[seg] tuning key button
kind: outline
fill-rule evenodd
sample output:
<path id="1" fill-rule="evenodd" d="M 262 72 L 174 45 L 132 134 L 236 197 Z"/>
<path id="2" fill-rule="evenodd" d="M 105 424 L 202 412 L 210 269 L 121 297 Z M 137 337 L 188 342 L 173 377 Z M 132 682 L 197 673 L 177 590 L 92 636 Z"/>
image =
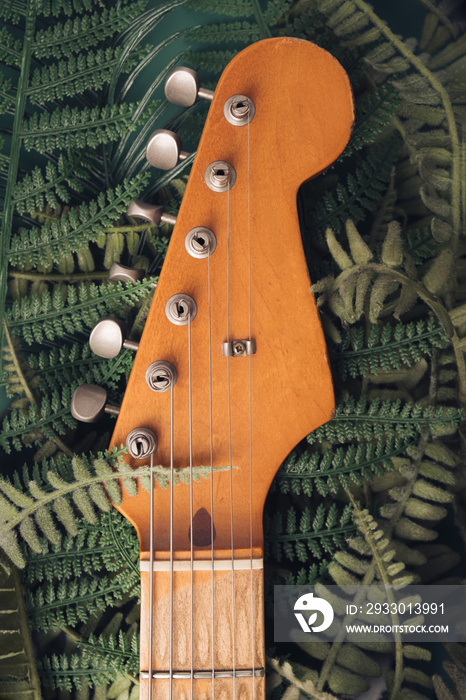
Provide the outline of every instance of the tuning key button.
<path id="1" fill-rule="evenodd" d="M 118 355 L 123 347 L 135 351 L 139 348 L 137 342 L 126 339 L 126 330 L 124 324 L 116 319 L 106 318 L 100 321 L 96 324 L 91 332 L 89 339 L 89 343 L 92 351 L 98 356 L 109 359 L 114 358 Z"/>
<path id="2" fill-rule="evenodd" d="M 211 100 L 215 92 L 201 87 L 199 76 L 196 71 L 186 67 L 179 66 L 174 68 L 169 74 L 166 80 L 165 87 L 165 94 L 168 101 L 179 106 L 188 107 L 193 105 L 196 101 L 198 97 Z"/>
<path id="3" fill-rule="evenodd" d="M 141 280 L 145 277 L 145 271 L 142 269 L 133 269 L 119 264 L 119 263 L 114 262 L 109 271 L 109 281 L 115 281 L 130 282 L 134 283 Z"/>
<path id="4" fill-rule="evenodd" d="M 179 160 L 183 160 L 188 157 L 189 153 L 181 150 L 181 138 L 174 132 L 162 129 L 153 132 L 150 137 L 146 149 L 146 157 L 149 164 L 163 170 L 170 170 L 176 166 Z"/>
<path id="5" fill-rule="evenodd" d="M 174 226 L 176 222 L 176 217 L 163 211 L 163 206 L 159 205 L 153 205 L 138 199 L 132 199 L 127 210 L 127 215 L 129 216 L 141 218 L 157 226 L 161 223 L 166 223 Z"/>
<path id="6" fill-rule="evenodd" d="M 73 395 L 71 403 L 71 413 L 74 418 L 82 422 L 91 423 L 97 422 L 106 413 L 116 415 L 119 413 L 119 408 L 107 403 L 107 393 L 105 389 L 96 385 L 84 384 L 76 389 Z"/>

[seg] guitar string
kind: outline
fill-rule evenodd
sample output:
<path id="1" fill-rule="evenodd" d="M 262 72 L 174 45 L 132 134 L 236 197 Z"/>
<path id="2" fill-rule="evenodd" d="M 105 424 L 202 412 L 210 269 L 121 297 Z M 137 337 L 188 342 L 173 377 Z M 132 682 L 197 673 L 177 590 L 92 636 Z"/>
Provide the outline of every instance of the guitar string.
<path id="1" fill-rule="evenodd" d="M 193 525 L 193 462 L 192 439 L 192 388 L 191 345 L 191 312 L 189 309 L 188 314 L 188 394 L 189 408 L 189 462 L 190 484 L 190 491 L 189 495 L 190 501 L 190 565 L 191 607 L 190 611 L 191 627 L 191 698 L 194 698 L 193 690 L 194 678 L 194 618 L 194 601 L 193 570 L 194 566 L 193 545 L 194 536 Z"/>
<path id="2" fill-rule="evenodd" d="M 253 498 L 252 465 L 253 454 L 252 433 L 252 355 L 249 355 L 249 432 L 250 436 L 249 447 L 249 460 L 250 464 L 249 473 L 250 503 L 250 587 L 251 609 L 251 644 L 252 692 L 253 700 L 255 700 L 255 683 L 254 674 L 255 652 L 254 588 L 253 585 L 254 580 L 253 573 Z M 248 189 L 248 282 L 249 296 L 248 300 L 249 304 L 249 340 L 252 341 L 252 283 L 251 242 L 251 198 L 250 175 L 251 170 L 250 165 L 250 122 L 248 118 L 247 127 Z"/>
<path id="3" fill-rule="evenodd" d="M 211 646 L 212 668 L 212 700 L 215 698 L 215 677 L 214 672 L 215 666 L 214 643 L 214 583 L 215 579 L 214 574 L 214 515 L 213 508 L 214 504 L 213 499 L 213 418 L 212 395 L 212 340 L 211 317 L 211 279 L 210 256 L 210 251 L 207 259 L 208 263 L 208 317 L 209 327 L 208 331 L 209 345 L 209 398 L 210 420 L 210 504 L 211 522 L 210 526 L 211 548 L 211 584 L 212 590 L 211 613 L 212 620 L 211 623 Z"/>
<path id="4" fill-rule="evenodd" d="M 233 495 L 232 452 L 232 428 L 231 405 L 230 359 L 230 355 L 227 355 L 227 375 L 228 397 L 228 422 L 229 444 L 229 463 L 230 485 L 230 527 L 232 575 L 231 579 L 232 609 L 232 624 L 231 628 L 232 634 L 232 659 L 233 681 L 233 698 L 236 698 L 235 628 L 235 620 L 234 555 L 233 511 Z M 230 187 L 228 182 L 227 195 L 227 342 L 230 343 Z"/>
<path id="5" fill-rule="evenodd" d="M 149 700 L 152 700 L 152 673 L 153 665 L 152 661 L 153 645 L 153 579 L 154 557 L 154 529 L 155 525 L 154 520 L 154 475 L 153 452 L 150 456 L 150 568 L 149 615 L 149 662 L 148 666 L 149 674 Z"/>
<path id="6" fill-rule="evenodd" d="M 169 634 L 169 674 L 170 678 L 169 687 L 169 700 L 172 700 L 173 694 L 173 689 L 172 685 L 173 681 L 173 567 L 173 522 L 174 470 L 174 388 L 172 383 L 170 390 L 170 583 L 170 594 L 169 613 L 170 617 Z"/>

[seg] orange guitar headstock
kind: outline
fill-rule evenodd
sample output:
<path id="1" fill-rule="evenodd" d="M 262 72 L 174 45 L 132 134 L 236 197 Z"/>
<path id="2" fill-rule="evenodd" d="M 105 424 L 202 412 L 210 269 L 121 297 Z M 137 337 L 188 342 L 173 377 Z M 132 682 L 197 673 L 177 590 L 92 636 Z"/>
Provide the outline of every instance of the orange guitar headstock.
<path id="1" fill-rule="evenodd" d="M 188 552 L 193 541 L 197 558 L 212 547 L 220 551 L 262 549 L 262 509 L 271 481 L 282 460 L 304 436 L 332 417 L 334 399 L 326 348 L 303 253 L 296 206 L 297 191 L 302 182 L 325 170 L 342 152 L 350 136 L 353 119 L 352 98 L 348 78 L 338 62 L 324 50 L 308 42 L 288 37 L 260 41 L 238 54 L 225 69 L 215 91 L 202 136 L 112 438 L 112 445 L 121 446 L 136 427 L 150 429 L 158 438 L 153 463 L 166 469 L 207 467 L 207 477 L 195 481 L 190 505 L 190 486 L 184 482 L 167 489 L 156 484 L 154 544 L 156 552 Z M 140 535 L 143 558 L 149 549 L 149 494 L 140 488 L 136 497 L 124 496 L 120 510 L 134 523 Z M 180 144 L 169 139 L 168 149 L 162 144 L 168 165 L 180 154 Z M 156 152 L 166 135 L 156 135 L 150 146 Z M 128 461 L 137 466 L 143 462 L 128 455 Z M 147 216 L 161 216 L 149 208 Z M 174 522 L 171 536 L 167 523 Z"/>

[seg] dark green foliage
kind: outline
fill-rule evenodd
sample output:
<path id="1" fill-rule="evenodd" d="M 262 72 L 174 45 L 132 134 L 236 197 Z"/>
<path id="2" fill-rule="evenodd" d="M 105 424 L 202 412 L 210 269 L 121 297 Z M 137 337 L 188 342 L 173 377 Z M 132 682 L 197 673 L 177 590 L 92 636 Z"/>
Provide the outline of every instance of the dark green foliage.
<path id="1" fill-rule="evenodd" d="M 115 606 L 121 603 L 124 596 L 131 593 L 133 587 L 129 579 L 122 578 L 121 584 L 116 584 L 111 578 L 105 576 L 98 578 L 94 577 L 90 579 L 84 578 L 80 581 L 74 580 L 69 583 L 63 580 L 55 583 L 47 583 L 37 588 L 34 592 L 28 591 L 26 603 L 31 625 L 36 629 L 47 630 L 76 625 L 86 621 L 91 616 L 103 611 L 109 606 Z"/>
<path id="2" fill-rule="evenodd" d="M 3 700 L 14 700 L 25 697 L 29 700 L 42 700 L 40 682 L 35 666 L 34 651 L 26 621 L 19 577 L 16 571 L 6 573 L 2 565 L 0 565 L 0 600 L 2 623 L 0 630 L 0 673 L 2 680 L 0 692 Z"/>
<path id="3" fill-rule="evenodd" d="M 366 481 L 370 482 L 374 475 L 381 475 L 393 469 L 392 458 L 404 454 L 413 441 L 408 438 L 403 439 L 397 437 L 384 441 L 379 441 L 375 443 L 349 444 L 346 448 L 340 447 L 328 450 L 322 454 L 307 448 L 298 456 L 298 452 L 293 452 L 282 466 L 277 476 L 277 484 L 283 494 L 291 493 L 296 495 L 303 494 L 310 497 L 315 491 L 322 496 L 337 493 L 340 487 L 351 488 L 352 484 L 360 484 Z"/>
<path id="4" fill-rule="evenodd" d="M 414 404 L 404 403 L 400 400 L 393 401 L 376 399 L 371 402 L 364 398 L 356 400 L 352 397 L 337 404 L 335 418 L 316 430 L 307 437 L 309 444 L 314 444 L 326 439 L 334 444 L 359 441 L 406 439 L 414 438 L 424 429 L 428 429 L 433 435 L 454 432 L 459 422 L 465 419 L 466 415 L 462 409 L 439 407 L 424 407 L 420 404 Z"/>
<path id="5" fill-rule="evenodd" d="M 349 505 L 340 510 L 334 503 L 327 509 L 322 502 L 312 514 L 308 507 L 304 508 L 299 515 L 293 507 L 289 508 L 285 519 L 281 512 L 276 512 L 271 518 L 266 517 L 264 521 L 266 548 L 265 555 L 280 563 L 284 557 L 291 561 L 296 560 L 303 563 L 309 562 L 310 556 L 319 560 L 326 556 L 334 554 L 335 550 L 344 546 L 345 539 L 353 534 L 352 509 Z"/>
<path id="6" fill-rule="evenodd" d="M 132 117 L 138 105 L 124 103 L 119 105 L 88 108 L 69 107 L 55 108 L 50 112 L 34 113 L 31 118 L 23 122 L 20 134 L 26 150 L 34 150 L 40 153 L 44 153 L 50 150 L 57 150 L 79 148 L 90 148 L 114 142 L 126 135 L 128 131 L 137 129 Z"/>
<path id="7" fill-rule="evenodd" d="M 448 341 L 441 326 L 436 321 L 431 315 L 426 321 L 422 319 L 416 322 L 405 323 L 400 322 L 393 326 L 389 324 L 380 325 L 372 324 L 366 340 L 366 330 L 361 327 L 344 333 L 343 340 L 338 353 L 336 365 L 339 376 L 344 381 L 349 376 L 356 377 L 409 367 L 427 357 L 431 356 L 434 348 L 444 348 Z"/>
<path id="8" fill-rule="evenodd" d="M 83 576 L 95 577 L 104 571 L 112 573 L 112 577 L 116 582 L 127 579 L 137 592 L 139 584 L 139 560 L 138 538 L 132 525 L 112 508 L 108 513 L 103 513 L 93 526 L 84 520 L 80 521 L 75 535 L 67 533 L 60 545 L 51 544 L 46 538 L 41 538 L 41 552 L 30 553 L 27 558 L 27 566 L 23 573 L 23 579 L 32 586 L 43 583 Z"/>
<path id="9" fill-rule="evenodd" d="M 214 12 L 218 14 L 223 14 L 233 16 L 238 16 L 243 17 L 250 16 L 254 13 L 252 0 L 228 0 L 224 2 L 221 1 L 217 2 L 214 0 L 188 0 L 187 6 L 194 9 L 209 12 Z"/>
<path id="10" fill-rule="evenodd" d="M 246 45 L 252 43 L 260 38 L 259 30 L 256 24 L 248 21 L 234 21 L 236 22 L 224 23 L 216 25 L 206 25 L 191 32 L 188 37 L 190 41 L 209 44 L 220 44 L 218 43 L 229 44 Z"/>
<path id="11" fill-rule="evenodd" d="M 390 122 L 398 107 L 400 102 L 397 92 L 393 85 L 388 83 L 377 87 L 375 91 L 369 93 L 356 102 L 356 109 L 354 129 L 348 145 L 344 151 L 342 156 L 348 156 L 359 150 L 368 144 L 371 144 L 374 140 Z"/>
<path id="12" fill-rule="evenodd" d="M 346 175 L 344 183 L 338 182 L 319 194 L 319 198 L 312 206 L 309 212 L 309 228 L 312 232 L 313 237 L 324 232 L 327 227 L 331 227 L 338 231 L 342 225 L 349 217 L 356 222 L 364 218 L 368 212 L 373 212 L 377 207 L 383 194 L 386 190 L 389 182 L 392 168 L 397 157 L 400 144 L 399 139 L 395 136 L 386 139 L 372 148 L 354 173 Z"/>
<path id="13" fill-rule="evenodd" d="M 25 444 L 34 445 L 40 444 L 45 438 L 54 440 L 56 434 L 63 435 L 68 428 L 74 428 L 77 424 L 70 414 L 70 405 L 73 387 L 67 384 L 60 392 L 57 388 L 49 395 L 44 397 L 38 406 L 31 404 L 27 410 L 22 409 L 14 409 L 4 418 L 0 435 L 0 445 L 6 453 L 10 453 L 13 448 L 21 452 Z"/>
<path id="14" fill-rule="evenodd" d="M 70 656 L 54 654 L 41 660 L 38 667 L 38 673 L 45 687 L 62 689 L 71 691 L 75 688 L 79 690 L 86 685 L 91 688 L 105 684 L 116 679 L 119 675 L 130 674 L 137 676 L 139 664 L 139 642 L 137 634 L 133 633 L 128 639 L 121 630 L 117 638 L 112 635 L 108 636 L 103 635 L 97 638 L 91 635 L 88 641 L 80 644 L 79 651 Z"/>
<path id="15" fill-rule="evenodd" d="M 13 195 L 16 209 L 20 215 L 25 212 L 32 213 L 43 210 L 46 206 L 57 207 L 60 202 L 67 203 L 71 200 L 72 192 L 82 192 L 84 188 L 81 178 L 85 178 L 88 173 L 88 169 L 91 163 L 91 159 L 81 152 L 78 157 L 72 151 L 69 156 L 61 154 L 56 165 L 48 161 L 43 171 L 36 166 L 30 174 L 26 174 L 23 178 L 16 183 Z"/>
<path id="16" fill-rule="evenodd" d="M 40 380 L 40 388 L 46 391 L 54 388 L 57 384 L 64 385 L 71 385 L 75 383 L 83 383 L 96 384 L 116 390 L 120 376 L 131 370 L 133 359 L 130 351 L 124 351 L 116 358 L 111 360 L 103 359 L 92 353 L 88 344 L 74 343 L 70 346 L 55 347 L 48 351 L 42 351 L 36 355 L 28 355 L 27 360 L 29 366 L 37 375 Z"/>
<path id="17" fill-rule="evenodd" d="M 28 345 L 34 342 L 42 343 L 45 338 L 52 340 L 57 337 L 91 328 L 104 315 L 124 315 L 127 309 L 152 291 L 153 280 L 149 279 L 135 284 L 118 282 L 95 285 L 82 284 L 77 287 L 69 286 L 66 294 L 58 287 L 52 294 L 45 291 L 41 297 L 34 295 L 29 299 L 23 298 L 22 303 L 14 302 L 8 316 L 8 324 L 14 334 L 20 333 Z"/>
<path id="18" fill-rule="evenodd" d="M 36 265 L 40 263 L 47 266 L 50 262 L 57 262 L 64 256 L 82 249 L 88 242 L 95 242 L 108 226 L 118 221 L 121 214 L 125 212 L 131 199 L 139 194 L 147 180 L 146 176 L 138 175 L 131 181 L 125 181 L 114 189 L 109 189 L 101 193 L 94 199 L 70 210 L 59 218 L 53 218 L 40 228 L 25 229 L 12 238 L 10 256 L 13 265 Z"/>
<path id="19" fill-rule="evenodd" d="M 35 55 L 39 58 L 47 58 L 52 57 L 56 58 L 69 57 L 78 52 L 99 43 L 125 29 L 130 21 L 138 17 L 143 10 L 146 4 L 145 0 L 127 0 L 123 3 L 120 3 L 118 7 L 102 8 L 82 15 L 39 31 L 35 34 Z"/>

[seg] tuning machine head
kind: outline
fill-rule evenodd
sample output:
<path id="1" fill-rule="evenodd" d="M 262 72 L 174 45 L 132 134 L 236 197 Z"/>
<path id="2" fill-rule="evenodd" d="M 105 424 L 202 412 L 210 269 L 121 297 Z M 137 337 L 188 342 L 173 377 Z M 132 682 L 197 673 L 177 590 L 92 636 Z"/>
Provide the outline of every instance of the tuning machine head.
<path id="1" fill-rule="evenodd" d="M 139 348 L 137 342 L 126 339 L 126 328 L 122 322 L 111 318 L 104 318 L 97 323 L 91 332 L 89 339 L 89 343 L 92 351 L 98 356 L 109 359 L 115 358 L 120 352 L 123 347 L 135 351 Z"/>
<path id="2" fill-rule="evenodd" d="M 142 280 L 145 276 L 145 270 L 141 269 L 135 269 L 124 266 L 118 263 L 114 262 L 111 266 L 109 272 L 109 280 L 113 282 L 119 281 L 124 282 L 130 282 L 134 283 Z"/>
<path id="3" fill-rule="evenodd" d="M 185 107 L 191 106 L 196 102 L 197 98 L 202 98 L 212 100 L 214 92 L 201 87 L 199 76 L 196 71 L 186 67 L 178 66 L 173 69 L 169 74 L 166 80 L 165 87 L 165 94 L 168 101 L 174 104 Z"/>
<path id="4" fill-rule="evenodd" d="M 127 210 L 127 216 L 141 218 L 157 226 L 164 223 L 175 225 L 176 221 L 176 217 L 170 214 L 164 212 L 163 207 L 164 206 L 151 204 L 139 199 L 132 199 Z"/>
<path id="5" fill-rule="evenodd" d="M 181 150 L 182 146 L 180 137 L 175 132 L 163 129 L 158 129 L 151 134 L 146 149 L 146 157 L 149 164 L 163 170 L 170 170 L 176 166 L 179 160 L 183 160 L 188 157 L 188 153 Z"/>
<path id="6" fill-rule="evenodd" d="M 75 419 L 82 422 L 91 423 L 97 422 L 103 417 L 105 413 L 116 415 L 119 413 L 119 408 L 113 405 L 107 403 L 107 393 L 105 389 L 96 385 L 84 384 L 76 388 L 71 403 L 71 413 Z"/>

